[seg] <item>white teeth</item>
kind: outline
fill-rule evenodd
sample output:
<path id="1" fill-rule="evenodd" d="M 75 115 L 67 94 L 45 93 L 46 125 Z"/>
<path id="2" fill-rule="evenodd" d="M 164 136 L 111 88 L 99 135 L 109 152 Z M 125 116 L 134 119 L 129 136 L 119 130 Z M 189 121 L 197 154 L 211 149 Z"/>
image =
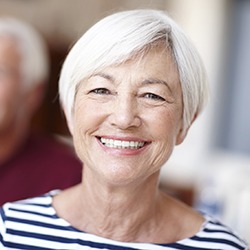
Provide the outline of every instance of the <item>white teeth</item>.
<path id="1" fill-rule="evenodd" d="M 130 149 L 138 149 L 144 146 L 145 142 L 131 141 L 125 141 L 109 139 L 104 138 L 100 138 L 100 140 L 105 146 L 113 148 Z"/>

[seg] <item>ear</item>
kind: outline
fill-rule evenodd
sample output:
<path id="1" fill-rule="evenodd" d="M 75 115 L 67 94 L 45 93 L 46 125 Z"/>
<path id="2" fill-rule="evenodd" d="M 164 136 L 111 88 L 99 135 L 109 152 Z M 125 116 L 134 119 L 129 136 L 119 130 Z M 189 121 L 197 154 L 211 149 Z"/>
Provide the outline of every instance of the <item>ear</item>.
<path id="1" fill-rule="evenodd" d="M 187 128 L 183 128 L 183 123 L 180 129 L 176 139 L 176 143 L 174 144 L 179 145 L 185 140 L 183 139 L 185 139 L 190 128 L 193 123 L 196 119 L 198 115 L 196 112 L 191 122 Z"/>

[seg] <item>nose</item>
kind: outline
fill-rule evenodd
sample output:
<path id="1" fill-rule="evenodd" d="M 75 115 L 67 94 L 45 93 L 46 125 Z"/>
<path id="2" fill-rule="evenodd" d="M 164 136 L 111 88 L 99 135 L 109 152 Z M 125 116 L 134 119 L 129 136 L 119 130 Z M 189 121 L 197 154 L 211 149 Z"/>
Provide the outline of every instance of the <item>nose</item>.
<path id="1" fill-rule="evenodd" d="M 120 129 L 124 130 L 139 127 L 141 124 L 141 120 L 139 111 L 138 104 L 135 99 L 137 98 L 125 97 L 117 97 L 116 100 L 112 109 L 113 111 L 111 115 L 111 122 L 112 126 L 115 126 Z"/>

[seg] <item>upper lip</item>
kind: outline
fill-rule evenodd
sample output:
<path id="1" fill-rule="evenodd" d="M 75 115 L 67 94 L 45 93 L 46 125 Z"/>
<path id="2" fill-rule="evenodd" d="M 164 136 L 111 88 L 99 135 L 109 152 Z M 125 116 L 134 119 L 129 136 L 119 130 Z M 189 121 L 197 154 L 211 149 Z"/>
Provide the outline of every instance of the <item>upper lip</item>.
<path id="1" fill-rule="evenodd" d="M 149 141 L 142 139 L 141 139 L 137 137 L 129 136 L 95 136 L 99 139 L 101 138 L 110 139 L 124 141 L 129 141 L 140 142 L 149 143 Z"/>

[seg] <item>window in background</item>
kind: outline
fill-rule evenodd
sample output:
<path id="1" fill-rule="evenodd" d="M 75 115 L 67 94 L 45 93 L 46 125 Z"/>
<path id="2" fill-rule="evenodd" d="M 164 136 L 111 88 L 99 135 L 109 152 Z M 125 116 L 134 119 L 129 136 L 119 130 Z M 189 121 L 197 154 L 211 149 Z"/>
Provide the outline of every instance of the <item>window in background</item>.
<path id="1" fill-rule="evenodd" d="M 219 126 L 217 140 L 216 144 L 221 148 L 238 153 L 250 155 L 250 0 L 241 0 L 239 1 L 234 1 L 234 5 L 232 9 L 232 17 L 229 25 L 230 31 L 229 40 L 225 39 L 225 44 L 228 44 L 225 71 L 220 73 L 225 77 L 222 77 L 223 83 L 223 87 L 220 117 L 218 122 Z"/>

